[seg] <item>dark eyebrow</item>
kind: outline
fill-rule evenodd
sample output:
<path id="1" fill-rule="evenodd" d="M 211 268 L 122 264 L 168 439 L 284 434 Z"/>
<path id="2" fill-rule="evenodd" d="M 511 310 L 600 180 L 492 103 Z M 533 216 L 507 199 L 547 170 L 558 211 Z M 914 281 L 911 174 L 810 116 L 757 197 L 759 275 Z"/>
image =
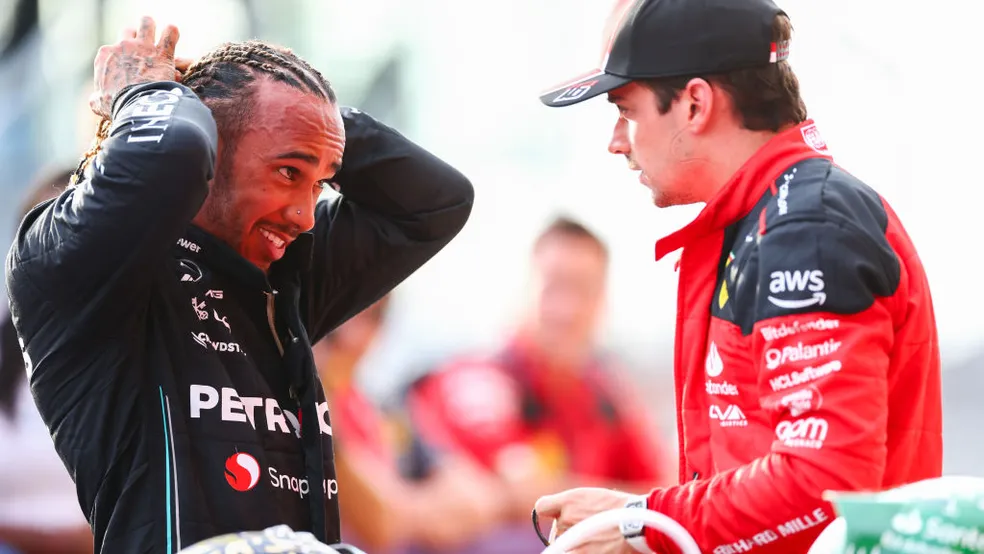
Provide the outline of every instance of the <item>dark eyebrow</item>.
<path id="1" fill-rule="evenodd" d="M 318 157 L 311 154 L 299 151 L 290 151 L 276 156 L 276 159 L 281 160 L 288 159 L 292 159 L 304 161 L 312 165 L 317 166 L 320 161 Z M 337 162 L 332 164 L 332 168 L 336 174 L 341 171 L 341 164 Z"/>
<path id="2" fill-rule="evenodd" d="M 276 159 L 294 159 L 307 162 L 312 165 L 318 165 L 319 159 L 314 155 L 298 151 L 291 151 L 277 155 Z"/>
<path id="3" fill-rule="evenodd" d="M 613 103 L 617 103 L 623 101 L 623 97 L 619 95 L 610 93 L 607 98 L 608 102 Z"/>

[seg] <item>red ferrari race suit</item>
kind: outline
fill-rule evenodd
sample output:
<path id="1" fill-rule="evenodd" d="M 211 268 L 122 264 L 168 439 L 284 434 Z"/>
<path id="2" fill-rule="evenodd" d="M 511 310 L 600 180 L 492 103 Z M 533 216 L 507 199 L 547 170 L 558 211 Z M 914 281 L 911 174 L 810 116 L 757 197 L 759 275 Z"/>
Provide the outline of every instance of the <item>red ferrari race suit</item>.
<path id="1" fill-rule="evenodd" d="M 876 192 L 834 164 L 812 120 L 778 134 L 742 166 L 692 223 L 656 243 L 656 259 L 680 249 L 675 366 L 681 485 L 651 491 L 647 507 L 672 517 L 689 530 L 705 553 L 804 553 L 835 514 L 821 496 L 824 490 L 882 489 L 941 475 L 942 453 L 940 362 L 933 308 L 926 275 L 912 243 L 892 209 Z M 647 543 L 657 552 L 676 552 L 660 533 L 647 529 Z"/>

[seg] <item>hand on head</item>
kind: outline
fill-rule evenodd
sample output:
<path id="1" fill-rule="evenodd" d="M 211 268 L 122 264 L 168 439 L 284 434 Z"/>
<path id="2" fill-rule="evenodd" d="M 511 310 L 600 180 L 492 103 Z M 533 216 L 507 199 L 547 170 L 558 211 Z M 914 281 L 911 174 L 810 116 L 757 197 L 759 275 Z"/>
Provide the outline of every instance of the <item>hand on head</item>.
<path id="1" fill-rule="evenodd" d="M 118 41 L 114 44 L 100 47 L 94 62 L 94 91 L 90 99 L 90 106 L 96 114 L 108 119 L 111 115 L 112 103 L 115 95 L 121 90 L 130 85 L 146 82 L 174 80 L 191 64 L 189 60 L 175 60 L 174 54 L 179 35 L 178 29 L 172 25 L 165 26 L 161 32 L 159 40 L 155 41 L 157 35 L 155 22 L 151 17 L 143 16 L 138 29 L 127 28 L 123 30 Z"/>

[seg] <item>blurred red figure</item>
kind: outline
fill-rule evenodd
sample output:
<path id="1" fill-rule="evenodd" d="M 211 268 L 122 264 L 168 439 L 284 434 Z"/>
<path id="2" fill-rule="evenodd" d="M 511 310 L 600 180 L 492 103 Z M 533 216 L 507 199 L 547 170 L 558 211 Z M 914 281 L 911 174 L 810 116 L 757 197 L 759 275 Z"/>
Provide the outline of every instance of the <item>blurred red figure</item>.
<path id="1" fill-rule="evenodd" d="M 536 498 L 543 493 L 586 484 L 641 491 L 672 480 L 674 469 L 650 418 L 622 382 L 613 359 L 598 352 L 596 336 L 605 303 L 608 263 L 608 248 L 597 236 L 575 220 L 560 218 L 551 223 L 536 240 L 532 254 L 533 297 L 528 312 L 504 347 L 491 356 L 467 356 L 452 360 L 412 385 L 407 396 L 408 410 L 424 436 L 443 447 L 467 454 L 500 477 L 512 499 L 512 517 L 526 520 Z"/>
<path id="2" fill-rule="evenodd" d="M 93 552 L 93 536 L 76 496 L 74 482 L 55 450 L 48 432 L 31 395 L 24 360 L 8 308 L 5 303 L 0 309 L 0 553 L 13 552 L 20 554 L 89 554 Z M 75 167 L 54 166 L 40 173 L 26 192 L 18 213 L 18 222 L 36 205 L 59 196 L 68 184 Z"/>
<path id="3" fill-rule="evenodd" d="M 340 326 L 314 347 L 315 358 L 331 411 L 337 470 L 345 489 L 339 496 L 342 525 L 346 541 L 374 553 L 399 554 L 475 552 L 471 545 L 501 519 L 506 507 L 496 494 L 495 481 L 472 462 L 461 457 L 442 455 L 420 439 L 399 413 L 384 411 L 362 392 L 357 383 L 357 375 L 366 354 L 374 345 L 384 325 L 389 303 L 388 295 Z"/>

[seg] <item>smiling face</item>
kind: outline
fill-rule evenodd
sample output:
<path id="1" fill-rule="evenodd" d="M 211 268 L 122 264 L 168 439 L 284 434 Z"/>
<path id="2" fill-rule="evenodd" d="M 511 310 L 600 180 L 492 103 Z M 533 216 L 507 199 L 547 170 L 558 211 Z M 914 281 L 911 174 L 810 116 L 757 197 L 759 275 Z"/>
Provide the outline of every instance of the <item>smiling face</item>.
<path id="1" fill-rule="evenodd" d="M 327 183 L 340 169 L 345 141 L 344 126 L 337 106 L 315 95 L 266 78 L 259 78 L 253 84 L 249 119 L 231 150 L 220 145 L 216 163 L 216 174 L 208 196 L 194 223 L 231 246 L 245 258 L 264 271 L 284 254 L 286 248 L 300 233 L 308 231 L 314 226 L 315 204 Z"/>

